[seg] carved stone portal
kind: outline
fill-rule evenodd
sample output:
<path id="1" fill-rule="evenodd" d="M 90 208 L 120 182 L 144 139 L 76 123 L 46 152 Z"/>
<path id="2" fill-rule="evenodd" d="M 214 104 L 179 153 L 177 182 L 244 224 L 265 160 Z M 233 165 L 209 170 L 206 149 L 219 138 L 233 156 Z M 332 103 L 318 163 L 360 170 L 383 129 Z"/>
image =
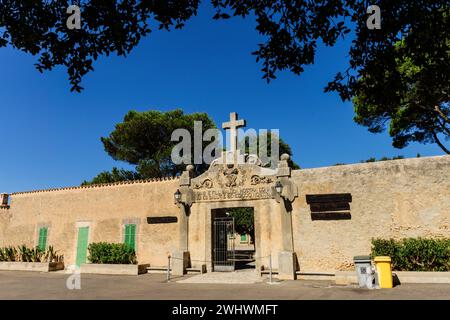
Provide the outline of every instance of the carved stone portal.
<path id="1" fill-rule="evenodd" d="M 245 125 L 244 121 L 237 119 L 237 114 L 232 113 L 230 121 L 223 126 L 231 130 L 231 150 L 223 152 L 220 158 L 213 161 L 207 171 L 198 177 L 193 177 L 192 165 L 182 174 L 180 181 L 180 187 L 178 191 L 181 196 L 178 204 L 181 208 L 180 231 L 180 241 L 179 250 L 173 255 L 179 263 L 174 268 L 178 274 L 184 274 L 190 262 L 187 239 L 190 207 L 193 203 L 210 202 L 273 199 L 279 203 L 282 240 L 283 245 L 279 254 L 279 277 L 283 279 L 295 279 L 296 263 L 296 258 L 293 246 L 292 225 L 292 209 L 291 204 L 298 195 L 297 185 L 291 179 L 291 170 L 288 165 L 289 155 L 282 155 L 277 169 L 265 168 L 256 155 L 241 154 L 237 147 L 237 128 Z"/>
<path id="2" fill-rule="evenodd" d="M 194 202 L 222 201 L 237 200 L 246 200 L 269 199 L 273 198 L 273 187 L 276 180 L 276 171 L 258 166 L 253 164 L 229 165 L 219 165 L 211 166 L 209 170 L 200 176 L 192 179 L 193 190 L 194 194 Z"/>

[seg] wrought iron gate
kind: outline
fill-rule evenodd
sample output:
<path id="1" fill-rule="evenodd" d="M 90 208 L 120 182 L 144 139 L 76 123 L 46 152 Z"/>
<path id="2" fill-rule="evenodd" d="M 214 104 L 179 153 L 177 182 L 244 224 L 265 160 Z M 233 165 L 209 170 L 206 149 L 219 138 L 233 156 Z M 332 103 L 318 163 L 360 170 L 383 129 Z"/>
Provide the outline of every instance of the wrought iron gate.
<path id="1" fill-rule="evenodd" d="M 234 238 L 235 234 L 234 223 L 234 218 L 228 217 L 222 218 L 215 218 L 213 221 L 213 265 L 214 271 L 235 271 L 235 257 Z"/>

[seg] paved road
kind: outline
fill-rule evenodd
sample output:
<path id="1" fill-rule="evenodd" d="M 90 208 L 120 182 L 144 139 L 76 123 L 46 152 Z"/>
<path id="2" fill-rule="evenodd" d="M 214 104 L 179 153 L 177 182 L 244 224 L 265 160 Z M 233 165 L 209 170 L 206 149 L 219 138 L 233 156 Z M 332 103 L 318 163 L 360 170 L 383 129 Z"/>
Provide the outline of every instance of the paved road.
<path id="1" fill-rule="evenodd" d="M 189 299 L 236 299 L 240 300 L 253 299 L 390 299 L 450 299 L 450 284 L 429 285 L 425 284 L 405 284 L 389 290 L 365 290 L 353 287 L 334 286 L 330 281 L 287 281 L 271 285 L 264 282 L 252 284 L 205 284 L 177 283 L 177 278 L 167 284 L 164 274 L 150 274 L 135 276 L 81 275 L 81 290 L 67 290 L 66 285 L 67 274 L 61 273 L 42 273 L 2 271 L 0 275 L 0 299 Z"/>

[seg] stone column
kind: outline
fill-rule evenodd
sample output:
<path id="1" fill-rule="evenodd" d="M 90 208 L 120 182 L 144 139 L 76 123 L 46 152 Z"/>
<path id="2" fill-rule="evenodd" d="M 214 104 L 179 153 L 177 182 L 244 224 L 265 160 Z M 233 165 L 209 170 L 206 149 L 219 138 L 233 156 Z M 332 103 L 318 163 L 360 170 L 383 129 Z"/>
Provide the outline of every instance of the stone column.
<path id="1" fill-rule="evenodd" d="M 282 246 L 281 250 L 278 255 L 278 275 L 279 279 L 294 280 L 296 279 L 296 269 L 297 261 L 293 243 L 292 214 L 292 203 L 298 195 L 298 187 L 290 180 L 291 170 L 288 165 L 289 155 L 283 153 L 278 167 L 277 176 L 277 180 L 282 184 L 282 190 L 281 194 L 275 193 L 275 198 L 279 203 L 280 211 Z"/>
<path id="2" fill-rule="evenodd" d="M 279 279 L 294 280 L 296 279 L 296 255 L 294 251 L 293 241 L 292 222 L 292 212 L 288 211 L 286 207 L 285 201 L 282 200 L 280 203 L 281 227 L 282 244 L 282 248 L 278 255 L 278 275 Z"/>
<path id="3" fill-rule="evenodd" d="M 281 229 L 282 231 L 282 250 L 285 251 L 294 251 L 293 241 L 292 218 L 292 212 L 288 210 L 289 203 L 286 203 L 286 200 L 282 199 L 284 200 L 280 202 Z"/>
<path id="4" fill-rule="evenodd" d="M 178 223 L 179 227 L 178 229 L 179 231 L 179 241 L 178 250 L 183 251 L 188 251 L 188 242 L 189 222 L 189 218 L 190 208 L 185 205 L 181 205 L 180 208 L 180 214 Z"/>
<path id="5" fill-rule="evenodd" d="M 192 191 L 190 187 L 190 181 L 193 176 L 193 171 L 194 167 L 192 165 L 188 165 L 186 171 L 183 172 L 180 181 L 181 200 L 175 204 L 180 208 L 179 220 L 178 221 L 179 238 L 178 249 L 172 253 L 171 266 L 173 275 L 184 275 L 186 272 L 186 268 L 190 267 L 190 257 L 188 244 L 189 230 L 189 220 L 190 210 L 193 200 Z"/>

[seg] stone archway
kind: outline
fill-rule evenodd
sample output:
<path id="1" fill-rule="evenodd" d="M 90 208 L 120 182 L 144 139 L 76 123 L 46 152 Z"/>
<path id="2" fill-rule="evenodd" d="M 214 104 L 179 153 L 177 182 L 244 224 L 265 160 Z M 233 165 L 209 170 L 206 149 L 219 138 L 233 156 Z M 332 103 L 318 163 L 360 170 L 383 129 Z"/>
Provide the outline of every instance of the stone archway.
<path id="1" fill-rule="evenodd" d="M 254 200 L 231 201 L 204 203 L 199 206 L 205 214 L 206 220 L 205 224 L 206 228 L 205 233 L 205 239 L 213 239 L 212 220 L 212 212 L 217 209 L 229 209 L 234 208 L 249 207 L 253 208 L 255 235 L 254 243 L 255 249 L 255 269 L 260 270 L 262 266 L 269 266 L 269 256 L 274 252 L 281 250 L 281 243 L 275 239 L 271 239 L 273 234 L 277 232 L 276 215 L 277 203 L 270 199 Z M 213 250 L 213 245 L 212 241 L 206 241 L 205 244 L 204 256 L 207 263 L 208 270 L 213 270 L 212 262 L 213 258 L 212 254 Z"/>
<path id="2" fill-rule="evenodd" d="M 174 260 L 173 269 L 175 274 L 184 274 L 192 259 L 207 262 L 208 269 L 212 271 L 211 222 L 211 210 L 223 208 L 248 207 L 254 207 L 255 230 L 259 230 L 255 236 L 255 246 L 258 253 L 256 266 L 267 265 L 270 254 L 278 267 L 280 278 L 289 279 L 295 279 L 296 259 L 293 246 L 291 208 L 291 204 L 298 195 L 297 186 L 291 181 L 291 170 L 288 165 L 289 155 L 281 155 L 277 169 L 263 168 L 255 155 L 241 155 L 237 149 L 237 136 L 232 136 L 234 149 L 223 153 L 221 158 L 215 160 L 206 172 L 197 177 L 193 177 L 193 166 L 187 166 L 187 170 L 181 175 L 179 192 L 180 198 L 175 202 L 181 209 L 179 225 L 179 250 L 173 253 Z M 194 218 L 197 222 L 197 228 L 190 226 L 189 220 Z M 237 115 L 231 117 L 236 121 Z M 271 230 L 267 232 L 268 224 Z"/>

